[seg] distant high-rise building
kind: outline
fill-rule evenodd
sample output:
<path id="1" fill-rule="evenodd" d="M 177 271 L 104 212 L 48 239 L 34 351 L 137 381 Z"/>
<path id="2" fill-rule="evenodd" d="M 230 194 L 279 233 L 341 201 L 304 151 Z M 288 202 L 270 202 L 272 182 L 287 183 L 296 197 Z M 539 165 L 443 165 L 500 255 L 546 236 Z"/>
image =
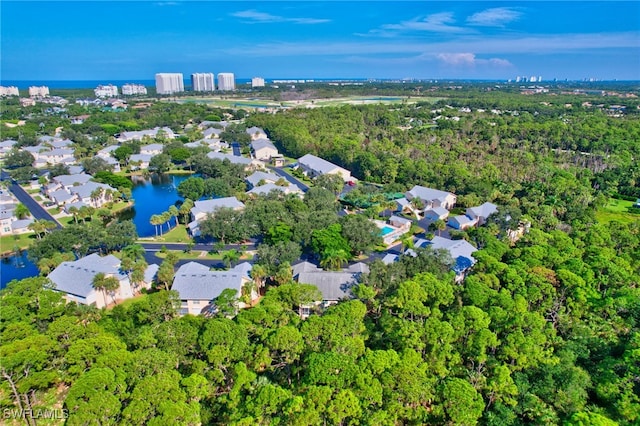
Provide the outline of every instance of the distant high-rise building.
<path id="1" fill-rule="evenodd" d="M 235 90 L 235 77 L 233 73 L 218 73 L 218 90 L 223 91 L 230 91 Z"/>
<path id="2" fill-rule="evenodd" d="M 515 82 L 517 83 L 521 82 L 521 78 L 520 76 L 516 76 Z"/>
<path id="3" fill-rule="evenodd" d="M 28 90 L 30 98 L 31 97 L 48 97 L 49 95 L 49 88 L 46 86 L 30 86 Z"/>
<path id="4" fill-rule="evenodd" d="M 538 82 L 542 82 L 542 77 L 540 76 L 538 76 Z"/>
<path id="5" fill-rule="evenodd" d="M 157 94 L 171 94 L 175 93 L 184 92 L 184 88 L 183 73 L 159 73 L 155 75 L 156 85 L 156 90 Z"/>
<path id="6" fill-rule="evenodd" d="M 213 73 L 196 73 L 192 74 L 191 73 L 192 90 L 199 92 L 210 92 L 215 90 L 214 75 Z"/>
<path id="7" fill-rule="evenodd" d="M 118 87 L 114 85 L 110 84 L 108 85 L 99 85 L 94 91 L 95 96 L 100 98 L 107 97 L 117 97 L 118 95 Z"/>
<path id="8" fill-rule="evenodd" d="M 140 84 L 124 84 L 121 89 L 123 95 L 145 95 L 147 94 L 147 90 L 145 86 Z"/>
<path id="9" fill-rule="evenodd" d="M 253 77 L 252 80 L 251 85 L 252 83 L 252 88 L 260 87 L 264 87 L 265 86 L 265 82 L 264 78 L 258 77 Z"/>
<path id="10" fill-rule="evenodd" d="M 537 81 L 537 77 L 535 76 L 531 76 L 529 81 L 531 82 L 535 82 Z"/>
<path id="11" fill-rule="evenodd" d="M 15 86 L 0 86 L 0 96 L 4 97 L 5 96 L 19 96 L 19 91 L 17 87 Z"/>

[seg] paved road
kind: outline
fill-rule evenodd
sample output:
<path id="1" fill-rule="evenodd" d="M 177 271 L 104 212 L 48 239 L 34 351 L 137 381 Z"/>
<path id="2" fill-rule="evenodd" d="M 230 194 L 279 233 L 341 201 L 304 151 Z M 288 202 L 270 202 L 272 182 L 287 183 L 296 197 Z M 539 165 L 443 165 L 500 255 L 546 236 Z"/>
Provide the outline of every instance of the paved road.
<path id="1" fill-rule="evenodd" d="M 57 228 L 62 228 L 59 222 L 50 214 L 39 204 L 21 187 L 17 183 L 13 183 L 9 186 L 9 190 L 15 195 L 18 200 L 28 208 L 32 215 L 36 219 L 42 219 L 54 222 L 57 226 Z"/>
<path id="2" fill-rule="evenodd" d="M 234 157 L 235 156 L 243 156 L 241 155 L 240 144 L 237 142 L 232 142 L 230 145 L 232 149 Z"/>
<path id="3" fill-rule="evenodd" d="M 269 169 L 280 176 L 281 176 L 291 183 L 297 185 L 303 192 L 307 192 L 309 188 L 309 186 L 305 184 L 296 178 L 290 175 L 279 168 L 271 167 L 269 167 Z"/>

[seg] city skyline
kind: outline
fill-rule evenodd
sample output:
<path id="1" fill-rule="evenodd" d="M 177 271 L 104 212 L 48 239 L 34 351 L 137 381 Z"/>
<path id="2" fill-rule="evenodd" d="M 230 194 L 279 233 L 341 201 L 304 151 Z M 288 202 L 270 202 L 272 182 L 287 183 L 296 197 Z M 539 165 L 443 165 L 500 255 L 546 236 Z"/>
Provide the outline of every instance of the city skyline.
<path id="1" fill-rule="evenodd" d="M 2 50 L 0 76 L 4 80 L 148 80 L 160 71 L 190 74 L 203 70 L 227 70 L 242 79 L 260 75 L 266 78 L 481 79 L 512 79 L 519 75 L 543 75 L 545 80 L 564 79 L 636 80 L 640 78 L 640 2 L 536 2 L 524 1 L 504 2 L 387 2 L 367 1 L 345 2 L 258 2 L 142 1 L 127 2 L 2 1 L 1 30 Z M 124 26 L 95 16 L 115 16 L 131 20 Z M 616 19 L 601 19 L 614 14 Z"/>

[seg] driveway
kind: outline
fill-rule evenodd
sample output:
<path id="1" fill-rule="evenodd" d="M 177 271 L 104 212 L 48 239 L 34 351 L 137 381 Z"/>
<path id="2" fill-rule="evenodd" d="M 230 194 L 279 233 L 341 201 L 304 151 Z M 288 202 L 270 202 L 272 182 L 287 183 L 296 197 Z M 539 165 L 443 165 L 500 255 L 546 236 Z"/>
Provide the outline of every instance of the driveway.
<path id="1" fill-rule="evenodd" d="M 269 167 L 270 170 L 287 180 L 289 182 L 298 186 L 303 192 L 307 192 L 309 188 L 309 186 L 305 184 L 298 179 L 290 175 L 279 168 L 271 167 Z"/>
<path id="2" fill-rule="evenodd" d="M 57 228 L 63 228 L 58 221 L 38 203 L 21 187 L 17 183 L 13 183 L 9 186 L 9 190 L 15 195 L 18 200 L 28 208 L 32 216 L 37 220 L 41 219 L 50 221 L 54 222 L 57 226 Z"/>

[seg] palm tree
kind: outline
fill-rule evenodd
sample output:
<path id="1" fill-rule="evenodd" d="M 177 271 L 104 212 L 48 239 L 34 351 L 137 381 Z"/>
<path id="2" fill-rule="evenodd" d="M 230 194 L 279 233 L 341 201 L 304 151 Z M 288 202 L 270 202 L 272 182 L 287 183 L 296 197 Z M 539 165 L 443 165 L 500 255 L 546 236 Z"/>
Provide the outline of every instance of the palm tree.
<path id="1" fill-rule="evenodd" d="M 322 258 L 320 262 L 320 266 L 332 270 L 339 270 L 343 263 L 347 262 L 349 258 L 349 254 L 345 250 L 341 249 L 336 250 L 334 249 L 324 251 Z"/>
<path id="2" fill-rule="evenodd" d="M 262 265 L 258 264 L 254 264 L 251 270 L 250 274 L 254 281 L 258 290 L 264 287 L 264 282 L 267 275 L 267 270 Z"/>
<path id="3" fill-rule="evenodd" d="M 183 216 L 185 225 L 189 222 L 188 217 L 189 219 L 190 210 L 194 207 L 194 203 L 191 199 L 187 198 L 188 199 L 185 199 L 181 206 L 179 210 L 179 213 Z"/>
<path id="4" fill-rule="evenodd" d="M 93 277 L 92 282 L 92 287 L 97 291 L 102 291 L 105 305 L 107 304 L 107 300 L 106 289 L 105 279 L 106 277 L 104 273 L 100 272 Z"/>
<path id="5" fill-rule="evenodd" d="M 446 224 L 442 219 L 438 219 L 430 224 L 429 226 L 429 230 L 434 231 L 438 230 L 438 236 L 441 236 L 441 231 L 446 229 Z"/>
<path id="6" fill-rule="evenodd" d="M 170 206 L 168 211 L 172 218 L 173 217 L 174 218 L 176 228 L 178 225 L 178 218 L 179 212 L 178 208 L 174 205 Z"/>
<path id="7" fill-rule="evenodd" d="M 68 213 L 72 215 L 74 218 L 75 224 L 79 223 L 78 222 L 78 217 L 79 211 L 77 207 L 73 206 L 68 209 Z"/>
<path id="8" fill-rule="evenodd" d="M 30 213 L 29 209 L 24 205 L 24 204 L 21 203 L 17 204 L 14 211 L 14 215 L 19 219 L 25 219 Z"/>
<path id="9" fill-rule="evenodd" d="M 233 263 L 239 260 L 241 255 L 239 251 L 235 249 L 232 249 L 227 251 L 223 254 L 222 258 L 228 268 L 230 268 Z"/>
<path id="10" fill-rule="evenodd" d="M 167 231 L 168 233 L 170 229 L 170 225 L 171 213 L 168 211 L 166 211 L 161 214 L 161 216 L 164 224 L 165 222 L 167 226 Z"/>
<path id="11" fill-rule="evenodd" d="M 28 225 L 28 229 L 32 230 L 36 235 L 37 238 L 39 239 L 43 238 L 41 236 L 46 230 L 43 220 L 37 220 Z"/>
<path id="12" fill-rule="evenodd" d="M 274 280 L 280 285 L 290 282 L 292 279 L 292 273 L 291 266 L 288 262 L 284 262 L 279 265 L 274 277 Z"/>
<path id="13" fill-rule="evenodd" d="M 154 224 L 156 238 L 158 235 L 158 230 L 157 226 L 163 223 L 162 217 L 159 215 L 152 215 L 150 218 L 150 222 L 153 226 Z"/>
<path id="14" fill-rule="evenodd" d="M 414 246 L 413 234 L 409 233 L 404 233 L 398 240 L 402 245 L 402 250 L 403 252 L 407 249 L 413 248 Z"/>
<path id="15" fill-rule="evenodd" d="M 145 251 L 143 247 L 139 244 L 132 244 L 123 248 L 123 257 L 127 257 L 135 261 L 139 260 L 144 258 Z"/>
<path id="16" fill-rule="evenodd" d="M 98 187 L 90 193 L 90 198 L 93 203 L 95 207 L 98 207 L 98 201 L 102 196 L 104 192 L 104 191 L 102 187 Z"/>

